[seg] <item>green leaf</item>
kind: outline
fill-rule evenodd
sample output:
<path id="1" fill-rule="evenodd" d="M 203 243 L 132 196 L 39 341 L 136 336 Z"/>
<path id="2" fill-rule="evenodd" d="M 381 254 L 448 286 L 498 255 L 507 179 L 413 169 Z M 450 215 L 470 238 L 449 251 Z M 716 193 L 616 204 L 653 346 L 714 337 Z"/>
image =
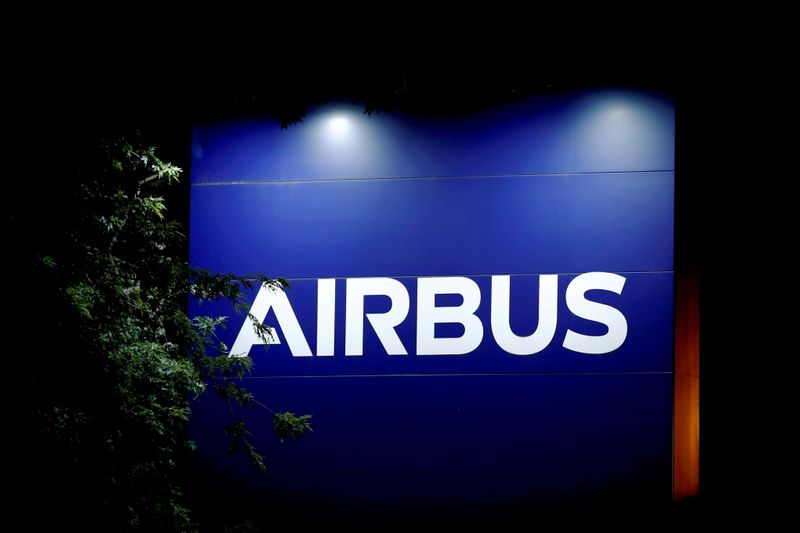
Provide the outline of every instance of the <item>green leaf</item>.
<path id="1" fill-rule="evenodd" d="M 290 412 L 280 412 L 274 414 L 273 420 L 276 432 L 282 442 L 290 436 L 293 440 L 297 440 L 303 436 L 306 431 L 313 431 L 310 422 L 312 415 L 307 415 L 297 416 Z"/>
<path id="2" fill-rule="evenodd" d="M 32 242 L 35 264 L 42 264 L 36 286 L 44 287 L 32 299 L 47 309 L 47 324 L 30 378 L 35 405 L 40 406 L 34 418 L 36 446 L 49 451 L 36 471 L 66 471 L 68 486 L 97 488 L 85 496 L 96 500 L 83 502 L 88 508 L 101 509 L 114 522 L 102 530 L 164 530 L 191 531 L 197 528 L 186 502 L 181 472 L 187 455 L 196 445 L 187 438 L 187 424 L 192 416 L 190 401 L 210 388 L 230 403 L 232 423 L 223 429 L 231 440 L 231 450 L 244 454 L 260 472 L 267 467 L 241 414 L 260 408 L 270 411 L 278 437 L 297 439 L 311 429 L 309 416 L 273 412 L 249 391 L 243 378 L 252 370 L 253 360 L 248 357 L 228 357 L 229 349 L 218 333 L 228 322 L 228 316 L 187 316 L 186 302 L 190 295 L 198 301 L 226 301 L 235 312 L 251 318 L 260 337 L 267 339 L 272 331 L 250 314 L 249 290 L 263 285 L 276 291 L 289 289 L 288 280 L 257 274 L 214 273 L 187 265 L 184 259 L 185 233 L 168 209 L 169 187 L 177 183 L 182 169 L 159 158 L 155 149 L 134 139 L 110 139 L 101 144 L 97 159 L 89 161 L 79 175 L 63 179 L 67 191 L 59 201 L 70 206 L 49 222 L 47 238 Z M 269 430 L 259 426 L 253 432 Z"/>

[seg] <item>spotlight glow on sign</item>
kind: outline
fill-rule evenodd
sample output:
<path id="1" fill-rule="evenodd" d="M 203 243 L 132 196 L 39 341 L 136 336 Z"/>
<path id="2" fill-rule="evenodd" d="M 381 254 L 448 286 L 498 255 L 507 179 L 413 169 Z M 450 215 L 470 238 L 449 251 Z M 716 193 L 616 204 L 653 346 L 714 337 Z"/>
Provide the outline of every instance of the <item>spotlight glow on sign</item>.
<path id="1" fill-rule="evenodd" d="M 328 123 L 331 133 L 337 134 L 341 134 L 345 132 L 349 129 L 350 123 L 347 117 L 342 115 L 338 115 L 329 119 Z"/>

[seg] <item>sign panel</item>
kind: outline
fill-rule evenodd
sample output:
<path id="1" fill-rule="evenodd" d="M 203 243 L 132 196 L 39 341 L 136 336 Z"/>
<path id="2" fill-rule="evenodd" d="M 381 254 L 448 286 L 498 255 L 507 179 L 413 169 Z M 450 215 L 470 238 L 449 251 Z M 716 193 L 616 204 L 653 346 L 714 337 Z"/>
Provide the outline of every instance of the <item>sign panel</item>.
<path id="1" fill-rule="evenodd" d="M 248 295 L 255 316 L 275 330 L 266 346 L 246 320 L 221 303 L 190 303 L 192 313 L 231 316 L 222 338 L 236 356 L 249 354 L 256 362 L 247 384 L 262 402 L 276 409 L 313 413 L 315 432 L 297 443 L 280 445 L 261 435 L 272 472 L 263 478 L 250 477 L 242 460 L 225 456 L 219 426 L 231 413 L 211 397 L 197 404 L 194 428 L 202 460 L 256 494 L 289 493 L 316 501 L 322 513 L 368 501 L 398 510 L 422 506 L 499 505 L 531 507 L 597 501 L 614 493 L 654 500 L 669 498 L 672 394 L 673 238 L 673 110 L 670 102 L 650 94 L 597 92 L 526 102 L 465 117 L 441 119 L 386 114 L 370 117 L 347 105 L 311 109 L 305 122 L 288 130 L 257 119 L 198 126 L 194 130 L 192 171 L 191 262 L 208 270 L 241 274 L 258 272 L 290 279 L 288 291 L 252 290 Z M 268 434 L 269 416 L 253 412 L 251 424 Z"/>

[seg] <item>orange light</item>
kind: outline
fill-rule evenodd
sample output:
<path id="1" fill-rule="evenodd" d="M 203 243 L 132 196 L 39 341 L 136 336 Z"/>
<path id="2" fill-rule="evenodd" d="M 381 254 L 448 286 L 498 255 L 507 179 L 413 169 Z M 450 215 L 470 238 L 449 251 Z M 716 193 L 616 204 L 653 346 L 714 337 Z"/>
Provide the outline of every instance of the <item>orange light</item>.
<path id="1" fill-rule="evenodd" d="M 696 272 L 679 272 L 676 281 L 674 402 L 673 437 L 673 499 L 677 501 L 697 494 L 699 489 L 699 317 L 699 281 Z"/>

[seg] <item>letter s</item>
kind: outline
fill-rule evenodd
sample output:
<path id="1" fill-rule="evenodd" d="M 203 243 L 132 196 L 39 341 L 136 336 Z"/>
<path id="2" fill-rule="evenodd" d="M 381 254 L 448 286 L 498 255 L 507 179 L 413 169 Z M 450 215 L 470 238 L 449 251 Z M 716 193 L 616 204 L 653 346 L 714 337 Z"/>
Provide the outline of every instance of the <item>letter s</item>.
<path id="1" fill-rule="evenodd" d="M 592 272 L 578 275 L 569 285 L 566 292 L 566 302 L 570 311 L 578 317 L 603 324 L 608 327 L 608 332 L 600 336 L 592 336 L 580 334 L 568 329 L 562 346 L 573 351 L 588 354 L 604 354 L 614 351 L 623 344 L 627 336 L 628 327 L 626 319 L 620 311 L 613 307 L 585 299 L 585 293 L 590 290 L 607 290 L 621 295 L 626 279 L 618 274 L 602 272 Z"/>

